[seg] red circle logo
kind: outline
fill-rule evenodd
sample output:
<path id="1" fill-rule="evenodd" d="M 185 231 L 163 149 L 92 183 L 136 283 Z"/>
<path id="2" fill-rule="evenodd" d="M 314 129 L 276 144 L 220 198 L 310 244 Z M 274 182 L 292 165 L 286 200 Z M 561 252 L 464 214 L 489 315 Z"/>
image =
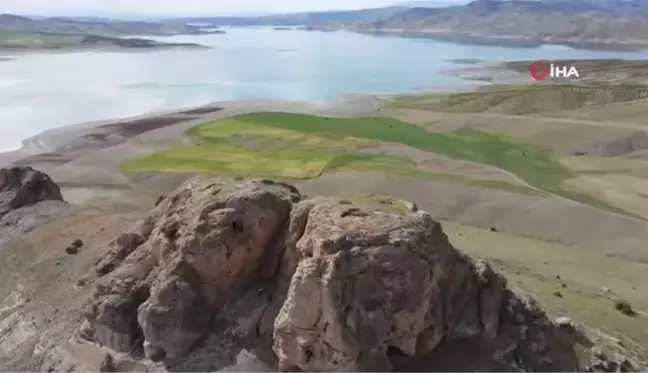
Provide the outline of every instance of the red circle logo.
<path id="1" fill-rule="evenodd" d="M 530 74 L 534 80 L 544 80 L 549 76 L 550 72 L 550 67 L 548 63 L 538 61 L 533 63 L 532 63 L 529 69 Z"/>

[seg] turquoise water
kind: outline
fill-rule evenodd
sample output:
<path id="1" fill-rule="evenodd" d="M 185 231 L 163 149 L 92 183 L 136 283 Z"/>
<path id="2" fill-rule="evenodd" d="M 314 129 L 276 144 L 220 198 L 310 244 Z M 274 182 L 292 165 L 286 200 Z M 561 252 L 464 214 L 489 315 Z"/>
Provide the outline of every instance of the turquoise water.
<path id="1" fill-rule="evenodd" d="M 170 50 L 150 52 L 86 52 L 80 53 L 24 55 L 9 61 L 0 61 L 0 124 L 2 128 L 0 151 L 19 147 L 22 140 L 44 130 L 75 123 L 116 118 L 205 104 L 212 101 L 254 98 L 266 98 L 317 101 L 329 101 L 345 94 L 373 93 L 377 94 L 405 92 L 466 83 L 456 77 L 445 75 L 440 71 L 461 67 L 447 60 L 473 58 L 495 61 L 572 58 L 648 58 L 648 52 L 609 52 L 576 50 L 562 47 L 518 48 L 460 45 L 429 40 L 365 35 L 343 32 L 330 33 L 295 31 L 276 31 L 265 28 L 229 29 L 226 35 L 184 36 L 159 39 L 167 41 L 197 42 L 215 47 L 207 50 Z"/>

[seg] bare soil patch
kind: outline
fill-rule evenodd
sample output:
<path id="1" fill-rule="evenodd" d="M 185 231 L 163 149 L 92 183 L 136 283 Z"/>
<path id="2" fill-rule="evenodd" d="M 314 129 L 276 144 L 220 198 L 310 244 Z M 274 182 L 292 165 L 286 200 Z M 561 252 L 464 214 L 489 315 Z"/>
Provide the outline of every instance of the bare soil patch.
<path id="1" fill-rule="evenodd" d="M 618 256 L 640 261 L 648 262 L 648 253 L 645 249 L 645 243 L 648 238 L 648 222 L 638 219 L 610 213 L 558 198 L 526 195 L 433 181 L 363 172 L 340 172 L 323 175 L 317 179 L 297 183 L 298 188 L 308 194 L 339 195 L 348 194 L 372 194 L 383 195 L 415 202 L 420 208 L 430 212 L 436 218 L 488 229 L 494 227 L 503 232 L 539 238 L 564 245 L 585 247 L 612 256 Z"/>
<path id="2" fill-rule="evenodd" d="M 591 144 L 585 147 L 579 151 L 587 155 L 603 157 L 609 157 L 625 155 L 633 153 L 637 151 L 648 149 L 648 133 L 643 131 L 639 131 L 629 135 L 618 138 Z"/>
<path id="3" fill-rule="evenodd" d="M 568 246 L 497 232 L 464 226 L 449 222 L 443 222 L 443 226 L 451 241 L 459 248 L 473 255 L 487 259 L 505 273 L 511 283 L 536 297 L 543 305 L 555 315 L 566 316 L 590 326 L 598 328 L 604 333 L 599 338 L 619 339 L 617 344 L 633 350 L 640 355 L 646 353 L 645 347 L 648 342 L 648 296 L 644 284 L 648 283 L 648 264 L 620 258 L 613 258 L 596 251 L 585 248 Z M 629 317 L 615 310 L 615 302 L 619 299 L 627 300 L 641 314 L 637 317 Z"/>
<path id="4" fill-rule="evenodd" d="M 431 112 L 411 110 L 399 110 L 393 114 L 401 119 L 422 125 L 432 130 L 450 132 L 472 129 L 484 131 L 503 136 L 522 143 L 534 145 L 564 155 L 574 155 L 595 144 L 605 144 L 618 139 L 630 139 L 640 133 L 636 127 L 624 127 L 606 123 L 602 123 L 545 117 L 524 116 L 501 114 L 458 114 L 450 115 Z"/>
<path id="5" fill-rule="evenodd" d="M 182 111 L 177 114 L 194 115 L 196 115 L 209 114 L 218 112 L 222 110 L 224 110 L 224 108 L 218 107 L 206 107 L 202 108 L 199 108 Z"/>
<path id="6" fill-rule="evenodd" d="M 3 344 L 0 349 L 0 366 L 8 370 L 18 369 L 13 367 L 24 367 L 24 361 L 34 361 L 36 365 L 29 367 L 31 371 L 41 371 L 38 352 L 40 348 L 51 347 L 52 341 L 69 339 L 71 331 L 75 330 L 83 316 L 82 311 L 93 288 L 94 279 L 90 275 L 90 271 L 98 258 L 108 249 L 108 243 L 123 231 L 127 231 L 142 215 L 136 212 L 124 213 L 117 213 L 112 210 L 77 208 L 75 212 L 68 216 L 61 216 L 38 228 L 30 234 L 23 236 L 2 252 L 3 264 L 0 268 L 0 303 L 13 298 L 12 294 L 20 290 L 19 296 L 24 300 L 20 308 L 11 313 L 15 316 L 5 318 L 0 326 L 0 332 L 3 336 L 3 340 L 16 342 Z M 82 239 L 83 245 L 75 256 L 66 253 L 65 248 L 75 239 Z M 42 338 L 31 343 L 18 343 L 18 341 L 27 341 L 34 336 L 36 330 L 49 329 Z M 19 321 L 13 327 L 7 322 L 17 317 Z"/>
<path id="7" fill-rule="evenodd" d="M 579 156 L 565 157 L 561 158 L 561 162 L 574 171 L 579 173 L 590 174 L 623 174 L 648 179 L 648 161 L 639 158 L 635 159 L 628 157 L 595 157 L 589 156 L 585 157 Z M 637 154 L 638 152 L 632 153 Z"/>
<path id="8" fill-rule="evenodd" d="M 568 185 L 586 192 L 611 204 L 619 207 L 625 210 L 648 219 L 648 179 L 622 174 L 591 174 L 579 176 L 567 182 Z"/>

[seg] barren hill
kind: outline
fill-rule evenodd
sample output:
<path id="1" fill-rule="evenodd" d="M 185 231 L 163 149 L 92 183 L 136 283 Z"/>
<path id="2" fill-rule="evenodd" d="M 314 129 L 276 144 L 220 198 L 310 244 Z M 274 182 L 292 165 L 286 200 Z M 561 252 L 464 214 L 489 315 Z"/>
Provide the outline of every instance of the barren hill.
<path id="1" fill-rule="evenodd" d="M 7 370 L 65 371 L 443 371 L 630 371 L 641 368 L 638 363 L 593 344 L 586 331 L 564 318 L 555 321 L 532 300 L 509 286 L 506 279 L 483 260 L 474 260 L 452 246 L 438 221 L 411 203 L 403 201 L 376 205 L 333 198 L 303 196 L 293 186 L 268 180 L 190 179 L 174 192 L 160 197 L 150 212 L 111 213 L 104 211 L 80 211 L 41 227 L 3 253 L 14 275 L 6 277 L 0 293 L 0 368 Z M 76 236 L 75 249 L 62 253 L 56 248 L 72 235 Z M 27 182 L 17 192 L 31 189 Z"/>
<path id="2" fill-rule="evenodd" d="M 648 28 L 648 12 L 644 6 L 622 8 L 621 6 L 613 9 L 589 2 L 581 1 L 524 1 L 476 0 L 465 5 L 442 8 L 412 8 L 377 19 L 351 24 L 337 24 L 341 26 L 363 31 L 409 32 L 414 35 L 443 38 L 455 41 L 477 42 L 489 40 L 498 40 L 502 43 L 519 43 L 533 44 L 550 43 L 588 46 L 621 45 L 645 45 L 647 41 L 645 35 Z"/>

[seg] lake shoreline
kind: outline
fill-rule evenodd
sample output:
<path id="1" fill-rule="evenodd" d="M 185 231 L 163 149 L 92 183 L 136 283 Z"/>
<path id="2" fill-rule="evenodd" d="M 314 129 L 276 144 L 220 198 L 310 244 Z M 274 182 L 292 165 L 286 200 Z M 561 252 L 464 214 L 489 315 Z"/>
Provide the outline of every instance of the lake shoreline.
<path id="1" fill-rule="evenodd" d="M 363 34 L 378 36 L 394 36 L 410 38 L 420 38 L 466 45 L 489 46 L 516 48 L 535 48 L 550 45 L 562 46 L 584 50 L 613 51 L 626 52 L 648 50 L 648 40 L 625 41 L 619 40 L 601 40 L 554 38 L 524 37 L 512 35 L 482 35 L 466 32 L 457 32 L 452 30 L 434 29 L 411 30 L 407 29 L 348 29 L 348 31 L 357 32 Z M 331 31 L 326 29 L 316 29 L 311 31 Z"/>
<path id="2" fill-rule="evenodd" d="M 204 50 L 215 49 L 214 47 L 203 45 L 185 45 L 180 44 L 176 45 L 165 45 L 142 48 L 128 47 L 117 47 L 113 46 L 105 47 L 84 47 L 82 48 L 72 47 L 52 49 L 44 48 L 40 49 L 18 48 L 0 48 L 0 62 L 9 61 L 21 56 L 40 55 L 72 54 L 77 53 L 151 53 L 172 50 Z"/>
<path id="3" fill-rule="evenodd" d="M 0 152 L 0 167 L 41 154 L 53 152 L 66 147 L 98 128 L 123 127 L 129 123 L 165 121 L 180 116 L 187 115 L 186 121 L 199 122 L 209 121 L 213 116 L 214 109 L 218 107 L 219 117 L 224 113 L 235 115 L 239 113 L 270 110 L 285 110 L 290 107 L 292 111 L 313 114 L 321 113 L 343 115 L 356 115 L 376 113 L 380 103 L 398 97 L 424 95 L 436 93 L 455 93 L 472 91 L 486 84 L 522 82 L 506 75 L 506 63 L 484 63 L 474 66 L 448 70 L 443 73 L 460 76 L 462 70 L 478 71 L 480 75 L 490 74 L 492 79 L 488 82 L 468 76 L 461 77 L 468 84 L 431 87 L 421 90 L 414 90 L 390 94 L 343 94 L 328 102 L 279 100 L 269 99 L 216 101 L 203 105 L 172 110 L 156 111 L 134 116 L 123 117 L 106 120 L 84 122 L 62 126 L 42 131 L 26 138 L 22 142 L 21 148 Z M 96 149 L 107 145 L 100 142 L 90 145 Z M 186 113 L 198 113 L 190 116 Z"/>

